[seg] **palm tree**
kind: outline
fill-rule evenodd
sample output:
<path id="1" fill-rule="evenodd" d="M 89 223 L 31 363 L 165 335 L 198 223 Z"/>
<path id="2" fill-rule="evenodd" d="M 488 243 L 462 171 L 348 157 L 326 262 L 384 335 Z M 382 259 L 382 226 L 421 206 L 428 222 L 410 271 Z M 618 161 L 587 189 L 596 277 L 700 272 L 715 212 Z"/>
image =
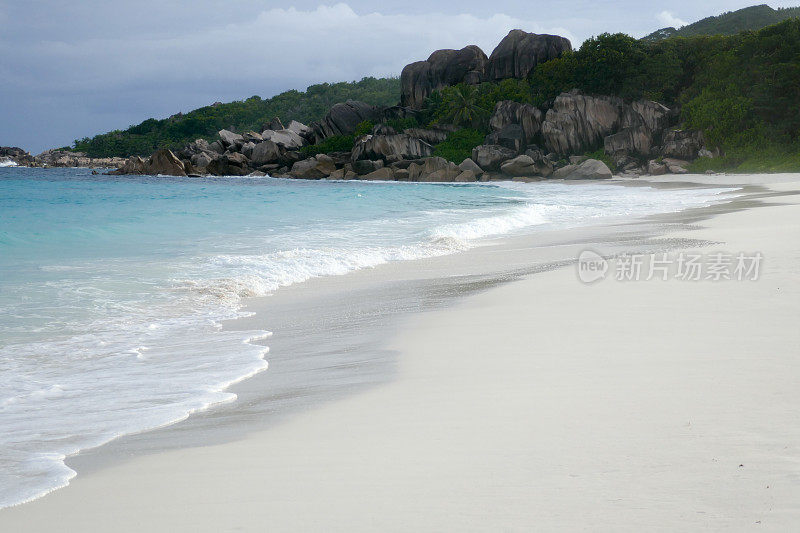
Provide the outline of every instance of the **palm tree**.
<path id="1" fill-rule="evenodd" d="M 447 109 L 446 120 L 456 125 L 465 127 L 480 128 L 481 124 L 487 120 L 490 114 L 488 110 L 485 109 L 478 104 L 478 93 L 475 87 L 470 85 L 460 84 L 447 91 L 445 98 L 447 101 Z"/>

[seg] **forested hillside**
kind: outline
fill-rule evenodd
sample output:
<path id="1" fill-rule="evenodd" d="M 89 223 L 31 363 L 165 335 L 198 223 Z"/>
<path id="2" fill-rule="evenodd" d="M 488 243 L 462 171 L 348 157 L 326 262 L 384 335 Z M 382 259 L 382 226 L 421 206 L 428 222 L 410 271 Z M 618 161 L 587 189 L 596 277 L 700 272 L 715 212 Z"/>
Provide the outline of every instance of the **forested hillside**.
<path id="1" fill-rule="evenodd" d="M 774 9 L 767 5 L 763 4 L 742 9 L 706 18 L 678 29 L 672 27 L 660 29 L 644 38 L 646 40 L 654 41 L 672 37 L 687 37 L 705 35 L 733 35 L 740 32 L 750 30 L 759 30 L 787 19 L 800 16 L 800 7 Z"/>
<path id="2" fill-rule="evenodd" d="M 198 138 L 212 139 L 222 128 L 231 128 L 240 131 L 254 130 L 260 132 L 266 123 L 276 116 L 285 122 L 296 120 L 306 123 L 321 119 L 332 105 L 349 99 L 360 100 L 375 105 L 396 105 L 400 97 L 399 78 L 377 78 L 367 77 L 357 82 L 326 83 L 309 86 L 305 92 L 290 90 L 267 99 L 254 96 L 246 100 L 211 105 L 161 120 L 150 119 L 124 130 L 118 130 L 88 138 L 76 140 L 73 149 L 94 157 L 148 155 L 158 148 L 178 148 Z"/>

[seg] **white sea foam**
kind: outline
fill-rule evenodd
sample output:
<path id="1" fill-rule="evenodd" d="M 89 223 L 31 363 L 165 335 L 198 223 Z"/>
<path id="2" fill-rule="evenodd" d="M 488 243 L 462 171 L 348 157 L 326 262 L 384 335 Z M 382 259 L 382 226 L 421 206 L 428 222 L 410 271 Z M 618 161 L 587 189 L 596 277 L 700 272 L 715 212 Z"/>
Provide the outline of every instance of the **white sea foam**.
<path id="1" fill-rule="evenodd" d="M 0 160 L 0 168 L 17 167 L 18 165 L 16 162 L 10 159 L 6 158 Z"/>

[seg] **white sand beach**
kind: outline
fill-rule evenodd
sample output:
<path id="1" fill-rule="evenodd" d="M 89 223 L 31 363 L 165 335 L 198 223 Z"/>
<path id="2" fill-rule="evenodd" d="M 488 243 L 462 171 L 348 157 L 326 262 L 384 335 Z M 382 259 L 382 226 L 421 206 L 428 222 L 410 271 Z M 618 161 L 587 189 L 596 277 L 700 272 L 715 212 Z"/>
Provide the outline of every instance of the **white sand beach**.
<path id="1" fill-rule="evenodd" d="M 616 281 L 613 276 L 589 286 L 578 281 L 574 265 L 532 275 L 460 299 L 453 306 L 411 315 L 386 346 L 398 351 L 398 375 L 393 381 L 297 414 L 267 430 L 257 431 L 232 442 L 136 455 L 71 480 L 70 485 L 34 502 L 0 511 L 0 532 L 385 531 L 792 531 L 800 526 L 800 195 L 800 177 L 761 177 L 777 195 L 763 200 L 764 205 L 716 215 L 698 222 L 699 229 L 668 235 L 672 238 L 703 239 L 719 243 L 701 252 L 760 252 L 764 258 L 758 281 Z"/>

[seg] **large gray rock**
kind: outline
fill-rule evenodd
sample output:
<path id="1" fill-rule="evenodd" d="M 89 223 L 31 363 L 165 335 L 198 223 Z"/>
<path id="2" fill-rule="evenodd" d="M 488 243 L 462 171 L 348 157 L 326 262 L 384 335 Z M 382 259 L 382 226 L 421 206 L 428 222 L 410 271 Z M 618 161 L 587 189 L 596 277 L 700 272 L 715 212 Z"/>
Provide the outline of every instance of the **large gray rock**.
<path id="1" fill-rule="evenodd" d="M 493 131 L 498 132 L 511 125 L 519 125 L 523 132 L 525 145 L 531 144 L 535 142 L 541 130 L 541 125 L 544 117 L 542 111 L 532 105 L 507 100 L 496 103 L 489 124 Z"/>
<path id="2" fill-rule="evenodd" d="M 241 152 L 246 158 L 250 159 L 252 156 L 253 151 L 256 145 L 253 141 L 247 141 L 241 148 Z"/>
<path id="3" fill-rule="evenodd" d="M 362 180 L 381 181 L 390 181 L 395 179 L 393 170 L 388 167 L 382 167 L 371 172 L 367 174 L 361 176 L 358 178 Z"/>
<path id="4" fill-rule="evenodd" d="M 243 176 L 248 174 L 252 171 L 249 167 L 247 158 L 242 153 L 232 152 L 228 152 L 209 162 L 206 168 L 206 172 L 213 175 L 234 176 Z"/>
<path id="5" fill-rule="evenodd" d="M 559 57 L 565 52 L 572 50 L 570 41 L 560 36 L 548 35 L 539 35 L 516 29 L 510 32 L 498 45 L 489 57 L 486 69 L 486 79 L 490 81 L 512 78 L 525 79 L 537 64 Z"/>
<path id="6" fill-rule="evenodd" d="M 261 134 L 253 131 L 249 131 L 242 134 L 243 139 L 245 143 L 249 142 L 256 143 L 260 142 L 264 140 Z"/>
<path id="7" fill-rule="evenodd" d="M 604 151 L 617 161 L 631 155 L 646 156 L 650 155 L 652 148 L 653 133 L 644 125 L 640 125 L 622 129 L 617 133 L 607 136 L 604 140 Z"/>
<path id="8" fill-rule="evenodd" d="M 352 153 L 352 161 L 364 159 L 374 160 L 381 159 L 391 162 L 407 159 L 417 159 L 433 155 L 433 147 L 420 139 L 406 134 L 396 134 L 394 135 L 367 135 L 356 140 Z"/>
<path id="9" fill-rule="evenodd" d="M 291 131 L 303 137 L 307 136 L 313 132 L 312 128 L 306 125 L 295 120 L 291 120 L 290 123 L 283 129 Z"/>
<path id="10" fill-rule="evenodd" d="M 645 100 L 631 102 L 630 107 L 638 116 L 647 128 L 652 132 L 660 132 L 667 128 L 674 117 L 674 112 L 662 104 L 653 101 Z"/>
<path id="11" fill-rule="evenodd" d="M 486 54 L 477 46 L 471 45 L 459 50 L 446 49 L 436 51 L 425 61 L 421 61 L 409 64 L 401 72 L 401 105 L 419 109 L 427 96 L 436 90 L 461 83 L 477 84 L 483 81 L 485 67 L 487 60 Z"/>
<path id="12" fill-rule="evenodd" d="M 536 163 L 529 155 L 521 155 L 505 162 L 501 166 L 501 171 L 508 176 L 531 176 L 539 174 Z"/>
<path id="13" fill-rule="evenodd" d="M 113 174 L 145 174 L 154 175 L 187 176 L 187 167 L 172 151 L 165 149 L 160 149 L 146 159 L 138 156 L 133 156 L 120 165 L 118 169 L 109 173 Z"/>
<path id="14" fill-rule="evenodd" d="M 283 124 L 279 117 L 273 117 L 261 130 L 271 130 L 275 131 L 285 129 Z"/>
<path id="15" fill-rule="evenodd" d="M 160 149 L 150 156 L 145 168 L 147 174 L 177 176 L 186 176 L 185 167 L 181 160 L 177 158 L 173 152 L 167 149 Z"/>
<path id="16" fill-rule="evenodd" d="M 522 128 L 519 124 L 509 124 L 499 131 L 492 132 L 485 137 L 484 144 L 489 145 L 499 145 L 512 150 L 517 153 L 526 145 L 524 132 Z"/>
<path id="17" fill-rule="evenodd" d="M 220 155 L 226 152 L 225 148 L 223 144 L 220 140 L 216 140 L 209 145 L 210 150 L 219 155 Z"/>
<path id="18" fill-rule="evenodd" d="M 305 139 L 298 133 L 292 130 L 286 129 L 281 130 L 264 130 L 261 135 L 262 139 L 271 141 L 278 145 L 283 147 L 288 150 L 295 150 L 300 148 L 305 145 Z"/>
<path id="19" fill-rule="evenodd" d="M 326 178 L 336 171 L 336 167 L 332 158 L 324 154 L 319 154 L 311 158 L 295 162 L 289 172 L 292 177 L 303 179 L 319 179 Z"/>
<path id="20" fill-rule="evenodd" d="M 440 157 L 430 157 L 417 162 L 411 163 L 408 169 L 409 174 L 408 181 L 429 182 L 451 182 L 463 172 L 455 163 L 446 160 Z"/>
<path id="21" fill-rule="evenodd" d="M 627 104 L 622 99 L 614 97 L 585 95 L 576 89 L 558 96 L 555 100 L 552 108 L 548 111 L 542 124 L 542 137 L 548 150 L 561 155 L 578 154 L 603 146 L 607 154 L 615 158 L 636 157 L 646 157 L 652 153 L 654 145 L 661 140 L 662 133 L 673 117 L 673 113 L 663 105 L 650 101 L 642 100 Z"/>
<path id="22" fill-rule="evenodd" d="M 328 137 L 336 135 L 348 135 L 354 133 L 357 127 L 361 122 L 368 121 L 375 121 L 381 119 L 381 112 L 380 108 L 360 101 L 349 100 L 343 103 L 338 103 L 333 106 L 321 121 L 311 124 L 314 134 L 315 142 L 318 142 Z"/>
<path id="23" fill-rule="evenodd" d="M 513 158 L 518 154 L 515 151 L 505 147 L 497 145 L 481 145 L 473 149 L 472 154 L 472 159 L 478 166 L 486 171 L 499 170 L 501 163 Z"/>
<path id="24" fill-rule="evenodd" d="M 548 177 L 553 174 L 554 168 L 554 162 L 538 149 L 527 149 L 524 154 L 529 157 L 534 161 L 537 175 L 544 177 Z M 587 158 L 585 158 L 580 161 L 581 162 Z"/>
<path id="25" fill-rule="evenodd" d="M 255 145 L 250 156 L 251 161 L 255 166 L 281 161 L 283 160 L 287 150 L 273 141 L 267 140 Z"/>
<path id="26" fill-rule="evenodd" d="M 453 179 L 454 182 L 474 182 L 478 180 L 478 175 L 471 170 L 464 170 Z"/>
<path id="27" fill-rule="evenodd" d="M 228 147 L 232 145 L 242 145 L 244 142 L 244 136 L 240 135 L 225 129 L 218 132 L 221 141 L 224 146 Z"/>
<path id="28" fill-rule="evenodd" d="M 131 174 L 138 175 L 147 173 L 147 160 L 139 156 L 132 156 L 120 167 L 116 170 L 110 172 L 110 174 Z"/>
<path id="29" fill-rule="evenodd" d="M 483 170 L 470 158 L 466 158 L 463 162 L 458 165 L 462 171 L 468 171 L 472 172 L 475 176 L 479 176 L 483 174 Z"/>
<path id="30" fill-rule="evenodd" d="M 384 167 L 384 160 L 357 160 L 352 163 L 352 169 L 356 174 L 361 175 L 366 175 Z"/>
<path id="31" fill-rule="evenodd" d="M 563 155 L 582 153 L 600 146 L 604 138 L 619 130 L 623 116 L 623 100 L 615 97 L 585 95 L 576 90 L 567 93 L 563 93 L 556 98 L 552 108 L 548 111 L 542 124 L 542 134 L 544 143 L 548 150 Z"/>
<path id="32" fill-rule="evenodd" d="M 663 175 L 667 173 L 667 166 L 661 163 L 656 160 L 649 161 L 646 169 L 648 174 L 655 176 Z"/>
<path id="33" fill-rule="evenodd" d="M 684 174 L 688 173 L 689 161 L 671 158 L 663 158 L 663 162 L 666 166 L 669 171 L 674 174 Z"/>
<path id="34" fill-rule="evenodd" d="M 636 160 L 640 160 L 649 156 L 653 153 L 655 144 L 661 141 L 664 130 L 668 127 L 673 115 L 670 109 L 656 102 L 645 100 L 639 100 L 623 106 L 618 131 L 604 139 L 604 152 L 611 157 L 620 168 Z"/>
<path id="35" fill-rule="evenodd" d="M 191 163 L 193 167 L 197 169 L 204 170 L 215 157 L 212 157 L 208 152 L 201 152 L 203 153 L 196 154 L 191 157 Z"/>
<path id="36" fill-rule="evenodd" d="M 183 158 L 189 159 L 196 154 L 216 152 L 205 139 L 197 139 L 187 145 L 176 154 Z"/>
<path id="37" fill-rule="evenodd" d="M 578 165 L 568 165 L 555 171 L 553 175 L 555 178 L 572 179 L 608 179 L 612 177 L 612 173 L 606 164 L 601 161 L 594 159 L 589 159 Z"/>
<path id="38" fill-rule="evenodd" d="M 697 159 L 699 153 L 705 146 L 705 141 L 702 132 L 694 130 L 677 130 L 665 132 L 664 141 L 661 151 L 661 156 L 690 161 Z"/>

